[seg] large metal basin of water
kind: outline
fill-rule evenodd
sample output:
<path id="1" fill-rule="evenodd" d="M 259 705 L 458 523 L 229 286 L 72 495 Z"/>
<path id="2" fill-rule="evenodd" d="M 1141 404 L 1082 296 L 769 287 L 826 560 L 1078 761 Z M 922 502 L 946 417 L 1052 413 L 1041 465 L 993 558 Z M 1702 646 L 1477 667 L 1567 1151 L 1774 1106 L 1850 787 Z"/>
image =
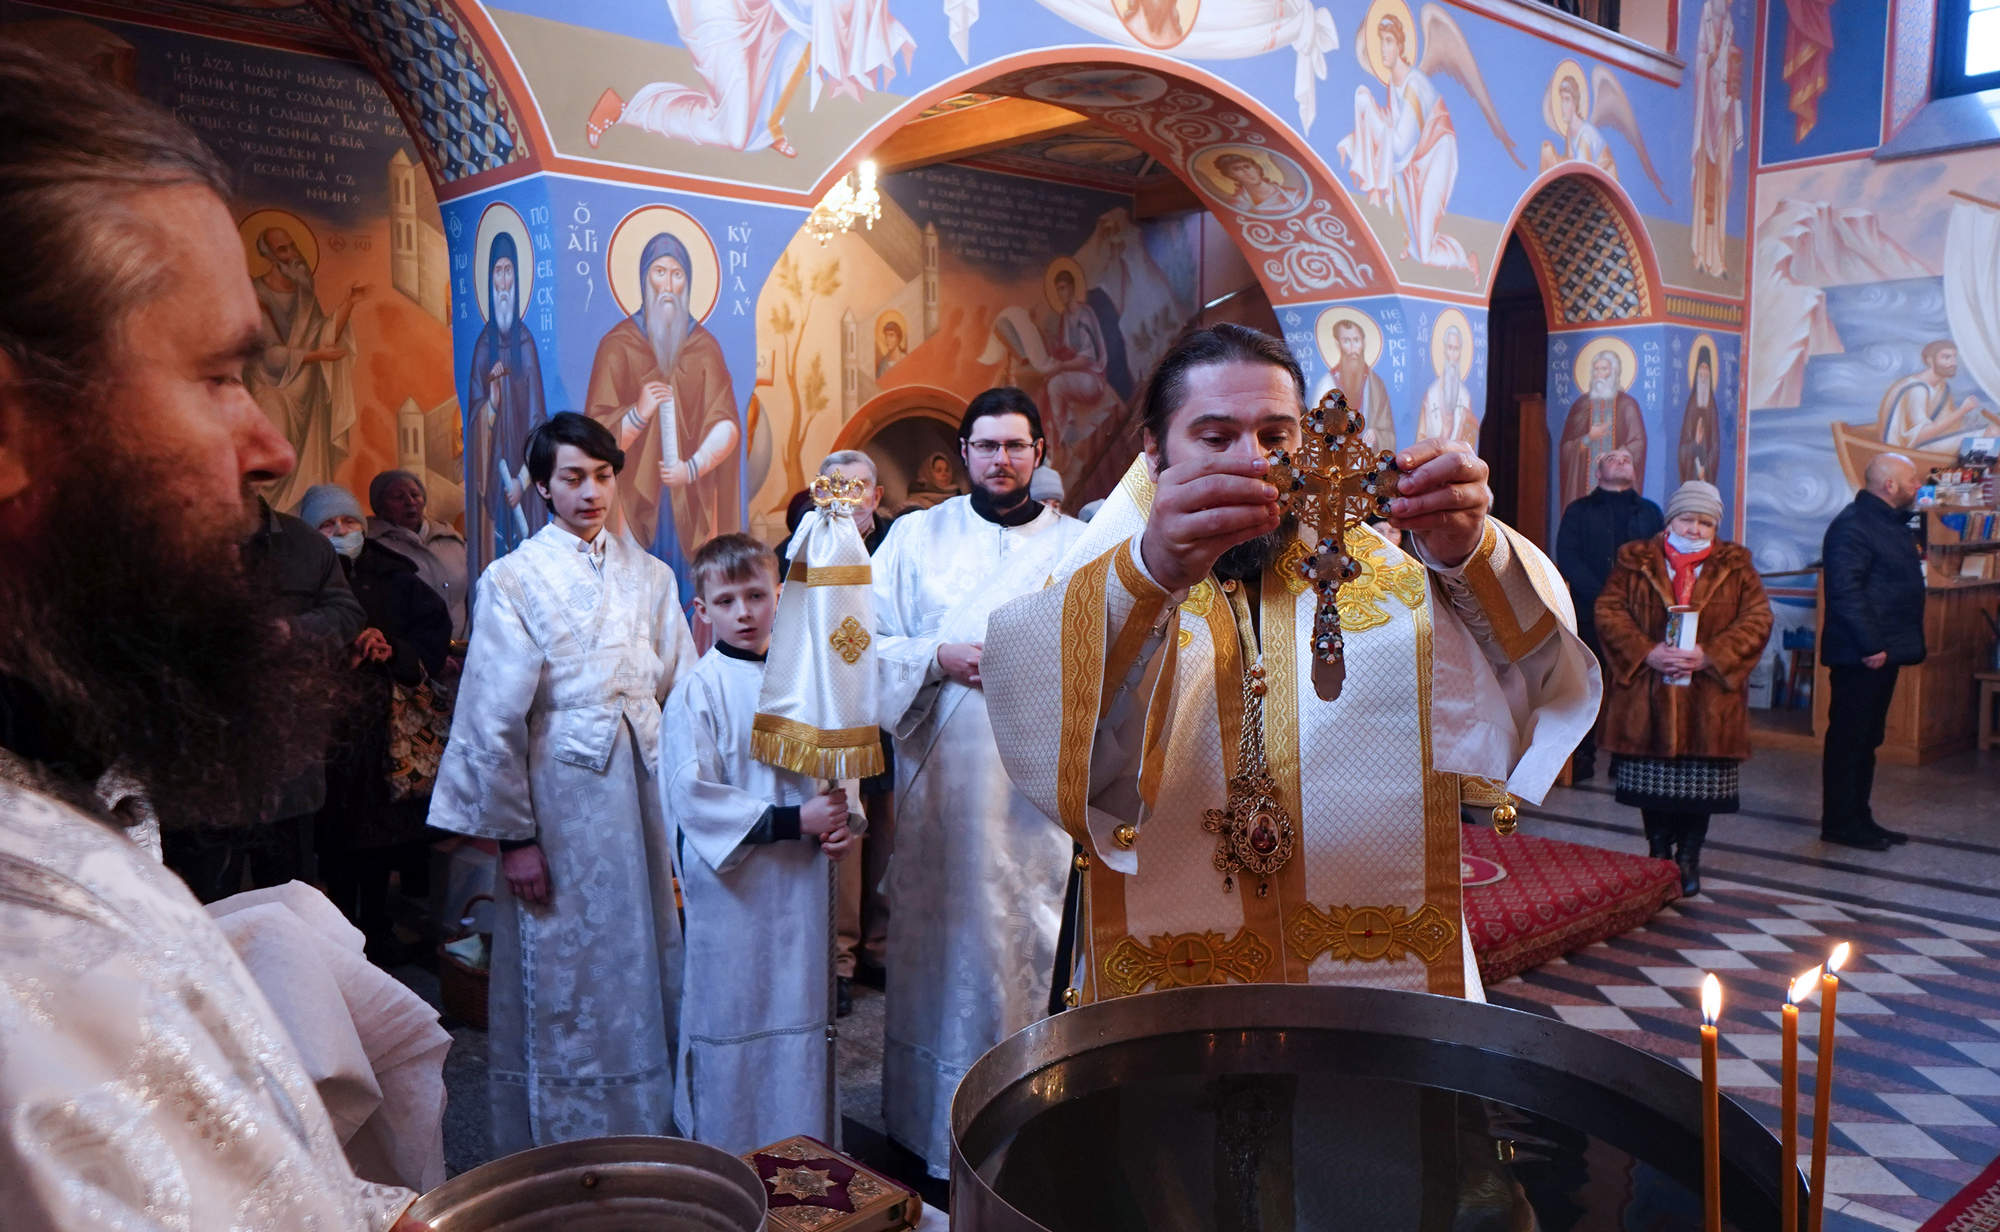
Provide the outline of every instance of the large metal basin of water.
<path id="1" fill-rule="evenodd" d="M 1029 1027 L 990 1051 L 965 1075 L 953 1104 L 952 1232 L 1397 1232 L 1701 1230 L 1701 1084 L 1690 1072 L 1629 1046 L 1539 1015 L 1427 994 L 1356 988 L 1252 985 L 1207 987 L 1144 994 L 1070 1011 Z M 1778 1227 L 1782 1153 L 1774 1135 L 1727 1098 L 1720 1112 L 1725 1225 L 1743 1232 Z"/>

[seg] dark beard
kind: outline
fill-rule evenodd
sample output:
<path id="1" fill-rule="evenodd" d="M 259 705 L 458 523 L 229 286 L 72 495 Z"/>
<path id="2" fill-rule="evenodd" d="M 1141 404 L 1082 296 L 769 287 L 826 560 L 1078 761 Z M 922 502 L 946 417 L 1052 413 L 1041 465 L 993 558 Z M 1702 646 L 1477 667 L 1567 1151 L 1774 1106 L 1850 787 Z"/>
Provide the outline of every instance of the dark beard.
<path id="1" fill-rule="evenodd" d="M 285 631 L 276 594 L 243 563 L 241 524 L 188 527 L 190 511 L 168 494 L 169 466 L 128 455 L 109 424 L 75 449 L 52 490 L 81 496 L 74 519 L 38 534 L 0 574 L 0 665 L 34 723 L 47 728 L 33 744 L 64 751 L 53 772 L 86 778 L 113 765 L 144 785 L 164 827 L 247 824 L 276 803 L 284 783 L 314 762 L 325 749 L 331 716 L 345 695 L 344 678 L 332 665 L 334 650 Z M 89 406 L 74 414 L 72 422 L 110 418 L 103 409 Z M 88 802 L 88 783 L 77 782 L 65 794 L 74 802 Z"/>
<path id="2" fill-rule="evenodd" d="M 1009 498 L 996 497 L 983 485 L 973 484 L 970 493 L 970 502 L 975 513 L 987 521 L 1000 521 L 1020 511 L 1030 498 L 1029 490 L 1025 486 L 1015 490 Z"/>
<path id="3" fill-rule="evenodd" d="M 1293 540 L 1297 538 L 1298 523 L 1294 515 L 1286 512 L 1277 529 L 1227 549 L 1217 559 L 1213 571 L 1217 576 L 1226 580 L 1251 581 L 1259 579 L 1267 568 L 1274 564 Z"/>
<path id="4" fill-rule="evenodd" d="M 1298 524 L 1295 514 L 1287 512 L 1282 515 L 1280 525 L 1270 532 L 1226 549 L 1216 560 L 1213 571 L 1217 576 L 1226 580 L 1253 581 L 1260 579 L 1264 571 L 1274 563 L 1297 536 Z M 1159 447 L 1158 467 L 1163 471 L 1172 465 L 1162 440 Z"/>

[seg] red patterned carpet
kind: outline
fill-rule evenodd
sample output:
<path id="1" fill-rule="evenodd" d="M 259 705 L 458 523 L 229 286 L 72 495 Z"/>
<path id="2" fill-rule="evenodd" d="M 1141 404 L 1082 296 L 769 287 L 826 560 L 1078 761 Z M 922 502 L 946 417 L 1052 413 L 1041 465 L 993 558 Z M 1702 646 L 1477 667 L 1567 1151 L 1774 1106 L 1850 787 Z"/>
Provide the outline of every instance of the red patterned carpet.
<path id="1" fill-rule="evenodd" d="M 1519 833 L 1504 837 L 1483 826 L 1462 826 L 1463 906 L 1482 980 L 1489 986 L 1531 967 L 1638 927 L 1679 896 L 1678 871 L 1673 863 Z"/>
<path id="2" fill-rule="evenodd" d="M 2000 1227 L 2000 1160 L 1996 1160 L 1922 1225 L 1920 1232 L 1993 1232 Z"/>

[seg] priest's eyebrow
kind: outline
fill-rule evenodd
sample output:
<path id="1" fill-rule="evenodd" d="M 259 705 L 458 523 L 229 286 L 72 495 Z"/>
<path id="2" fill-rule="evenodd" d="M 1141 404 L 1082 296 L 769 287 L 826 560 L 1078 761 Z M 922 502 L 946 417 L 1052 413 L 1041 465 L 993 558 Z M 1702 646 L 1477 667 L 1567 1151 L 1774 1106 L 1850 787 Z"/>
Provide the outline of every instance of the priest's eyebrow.
<path id="1" fill-rule="evenodd" d="M 1188 428 L 1193 431 L 1211 423 L 1239 426 L 1239 422 L 1234 416 L 1224 412 L 1207 412 L 1198 415 L 1189 421 Z M 1271 411 L 1259 417 L 1254 426 L 1259 428 L 1279 424 L 1296 426 L 1299 422 L 1299 417 L 1296 413 L 1280 411 Z"/>

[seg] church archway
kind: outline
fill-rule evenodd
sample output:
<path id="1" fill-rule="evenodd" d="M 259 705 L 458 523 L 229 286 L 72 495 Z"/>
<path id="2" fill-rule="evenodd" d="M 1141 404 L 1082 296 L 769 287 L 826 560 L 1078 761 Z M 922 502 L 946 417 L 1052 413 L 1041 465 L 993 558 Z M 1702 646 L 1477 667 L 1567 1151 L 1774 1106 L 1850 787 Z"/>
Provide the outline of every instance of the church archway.
<path id="1" fill-rule="evenodd" d="M 774 422 L 824 416 L 819 427 L 775 435 L 814 442 L 796 458 L 774 458 L 752 502 L 752 520 L 782 506 L 828 441 L 856 448 L 879 438 L 890 422 L 867 423 L 908 380 L 964 399 L 993 384 L 1018 384 L 1037 400 L 1071 507 L 1108 493 L 1139 448 L 1134 409 L 1157 356 L 1180 329 L 1220 305 L 1276 334 L 1284 306 L 1395 293 L 1394 272 L 1339 182 L 1316 154 L 1262 107 L 1179 62 L 1107 48 L 1084 62 L 1033 52 L 972 70 L 877 124 L 829 169 L 827 184 L 870 155 L 883 163 L 884 217 L 825 244 L 795 239 L 759 299 L 759 354 L 778 357 L 760 402 Z M 934 153 L 950 145 L 913 136 L 975 117 L 979 107 L 1049 110 L 1074 122 L 1073 142 L 1029 142 L 1046 159 L 1095 143 L 1108 164 L 1124 149 L 1158 181 L 1131 193 L 1125 210 L 1095 205 L 1084 229 L 1047 228 L 1050 250 L 999 270 L 1005 248 L 1038 225 L 1013 211 L 1040 208 L 983 182 L 978 189 L 942 184 L 922 209 L 909 198 L 891 202 L 890 181 L 912 174 L 1017 169 L 1024 147 L 979 142 L 965 155 Z M 1181 216 L 1198 282 L 1176 299 L 1146 249 L 1159 247 L 1154 226 Z M 1090 175 L 1044 163 L 1053 196 L 1092 183 Z M 838 259 L 842 296 L 814 296 L 815 279 Z M 967 199 L 955 237 L 939 199 Z M 1079 345 L 1062 322 L 1087 311 L 1074 329 L 1097 342 Z M 1096 355 L 1093 372 L 1071 370 L 1076 355 Z M 920 162 L 904 160 L 912 146 L 934 152 Z M 985 263 L 986 277 L 965 277 L 965 266 Z M 810 375 L 816 345 L 822 374 L 817 386 Z M 808 312 L 820 342 L 802 336 Z M 773 311 L 791 330 L 772 329 Z"/>
<path id="2" fill-rule="evenodd" d="M 1635 209 L 1620 188 L 1594 169 L 1567 163 L 1554 169 L 1526 195 L 1511 224 L 1512 234 L 1520 239 L 1538 276 L 1552 329 L 1607 321 L 1652 319 L 1659 311 L 1657 259 Z"/>
<path id="3" fill-rule="evenodd" d="M 829 451 L 859 450 L 871 456 L 884 490 L 884 504 L 893 510 L 931 498 L 940 498 L 963 489 L 963 472 L 955 450 L 956 435 L 967 401 L 952 391 L 928 385 L 916 384 L 887 390 L 867 402 L 842 428 Z"/>
<path id="4" fill-rule="evenodd" d="M 1494 277 L 1489 308 L 1488 404 L 1479 448 L 1493 470 L 1496 513 L 1540 545 L 1553 547 L 1552 523 L 1560 511 L 1560 486 L 1554 472 L 1558 445 L 1551 431 L 1549 372 L 1568 355 L 1578 330 L 1652 322 L 1660 312 L 1658 265 L 1648 237 L 1624 191 L 1593 166 L 1573 163 L 1556 166 L 1525 195 L 1510 223 L 1510 235 Z"/>

